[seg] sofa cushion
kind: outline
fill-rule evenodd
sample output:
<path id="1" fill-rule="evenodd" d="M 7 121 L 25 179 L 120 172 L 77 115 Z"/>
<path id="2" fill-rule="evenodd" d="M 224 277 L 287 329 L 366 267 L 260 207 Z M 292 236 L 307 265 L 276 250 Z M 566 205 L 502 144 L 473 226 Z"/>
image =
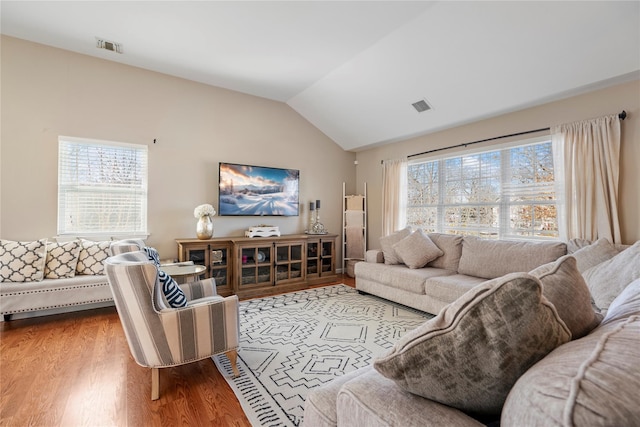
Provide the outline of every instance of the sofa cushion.
<path id="1" fill-rule="evenodd" d="M 440 276 L 428 278 L 425 284 L 424 294 L 441 301 L 445 301 L 451 303 L 459 298 L 472 288 L 486 281 L 486 279 L 458 274 L 454 274 L 446 276 Z"/>
<path id="2" fill-rule="evenodd" d="M 109 256 L 110 241 L 104 241 L 98 242 L 81 239 L 82 246 L 79 255 L 76 269 L 76 273 L 80 275 L 99 275 L 104 274 L 104 268 L 103 263 Z"/>
<path id="3" fill-rule="evenodd" d="M 382 251 L 380 250 L 367 250 L 365 254 L 365 262 L 370 263 L 384 263 L 384 256 Z"/>
<path id="4" fill-rule="evenodd" d="M 50 279 L 70 278 L 75 276 L 76 268 L 81 247 L 81 243 L 77 240 L 63 243 L 47 242 L 47 252 L 45 270 L 45 278 Z"/>
<path id="5" fill-rule="evenodd" d="M 640 315 L 640 281 L 635 281 L 611 304 L 609 312 L 602 324 L 589 335 L 559 347 L 524 374 L 517 382 L 509 394 L 502 413 L 501 427 L 530 425 L 535 426 L 569 425 L 578 426 L 620 426 L 637 425 L 640 418 L 640 407 L 637 400 L 637 393 L 640 388 Z"/>
<path id="6" fill-rule="evenodd" d="M 571 334 L 551 303 L 542 294 L 542 286 L 536 278 L 526 273 L 515 273 L 478 285 L 445 308 L 435 317 L 402 337 L 388 354 L 375 360 L 373 367 L 385 376 L 393 380 L 405 390 L 459 409 L 486 414 L 499 413 L 511 387 L 524 372 L 558 346 L 570 340 Z"/>
<path id="7" fill-rule="evenodd" d="M 392 246 L 399 260 L 410 268 L 414 269 L 423 267 L 429 262 L 443 255 L 443 251 L 439 249 L 420 228 Z"/>
<path id="8" fill-rule="evenodd" d="M 464 236 L 462 254 L 459 264 L 458 273 L 473 276 L 491 279 L 515 272 L 528 272 L 539 266 L 555 260 L 566 254 L 566 244 L 559 242 L 531 242 L 481 239 L 471 236 Z"/>
<path id="9" fill-rule="evenodd" d="M 428 236 L 444 253 L 442 256 L 435 259 L 427 264 L 428 267 L 440 268 L 448 270 L 453 272 L 457 272 L 460 259 L 462 252 L 462 247 L 463 237 L 459 235 L 435 233 L 429 233 Z"/>
<path id="10" fill-rule="evenodd" d="M 341 387 L 337 396 L 337 425 L 352 427 L 395 426 L 446 427 L 464 427 L 468 426 L 479 427 L 484 425 L 460 411 L 437 402 L 407 392 L 398 387 L 396 383 L 381 375 L 370 366 L 361 370 L 361 374 L 347 382 Z M 304 425 L 317 426 L 312 422 L 307 425 L 307 413 L 305 409 Z"/>
<path id="11" fill-rule="evenodd" d="M 340 390 L 345 383 L 371 370 L 372 366 L 366 366 L 333 379 L 328 383 L 322 385 L 314 389 L 308 394 L 304 404 L 304 420 L 305 424 L 317 427 L 333 427 L 337 425 L 337 396 Z"/>
<path id="12" fill-rule="evenodd" d="M 612 302 L 628 284 L 640 277 L 640 240 L 631 247 L 621 252 L 617 255 L 609 260 L 601 263 L 587 270 L 583 274 L 584 278 L 594 299 L 595 303 L 600 310 L 605 313 Z"/>
<path id="13" fill-rule="evenodd" d="M 578 270 L 576 260 L 573 255 L 565 255 L 555 262 L 546 264 L 531 271 L 531 274 L 539 279 L 543 286 L 543 294 L 555 307 L 560 317 L 572 332 L 572 339 L 577 339 L 587 334 L 601 322 L 603 316 L 599 313 L 594 312 L 591 303 L 591 296 L 588 288 L 582 276 Z"/>
<path id="14" fill-rule="evenodd" d="M 379 239 L 380 245 L 384 255 L 384 263 L 392 265 L 401 263 L 401 261 L 398 257 L 393 247 L 393 245 L 397 243 L 406 237 L 411 234 L 411 227 L 407 227 L 403 229 L 386 236 L 384 236 Z"/>
<path id="15" fill-rule="evenodd" d="M 425 282 L 428 278 L 454 274 L 447 270 L 432 268 L 410 269 L 403 265 L 392 265 L 368 263 L 361 262 L 356 264 L 354 268 L 355 274 L 357 278 L 370 280 L 378 283 L 382 283 L 393 288 L 401 289 L 410 292 L 423 295 L 425 292 Z"/>
<path id="16" fill-rule="evenodd" d="M 591 245 L 585 246 L 572 253 L 577 262 L 577 267 L 580 273 L 582 273 L 595 266 L 616 256 L 619 252 L 607 239 L 601 238 Z"/>
<path id="17" fill-rule="evenodd" d="M 0 242 L 0 281 L 5 282 L 26 282 L 39 281 L 44 278 L 44 274 L 46 258 L 46 239 L 27 242 L 12 241 L 2 239 Z"/>

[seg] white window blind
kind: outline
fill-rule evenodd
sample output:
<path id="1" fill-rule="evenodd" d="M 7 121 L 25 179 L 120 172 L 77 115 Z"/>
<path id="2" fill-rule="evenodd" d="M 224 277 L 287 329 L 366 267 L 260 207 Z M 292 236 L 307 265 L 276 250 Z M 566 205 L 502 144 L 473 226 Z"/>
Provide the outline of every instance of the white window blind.
<path id="1" fill-rule="evenodd" d="M 147 234 L 147 185 L 148 155 L 147 146 L 65 137 L 59 137 L 58 190 L 58 235 L 136 235 Z"/>
<path id="2" fill-rule="evenodd" d="M 551 141 L 521 142 L 521 145 L 464 155 L 428 161 L 412 161 L 408 167 L 408 199 L 407 224 L 432 232 L 480 236 L 487 238 L 521 238 L 525 239 L 558 238 L 556 200 L 553 183 L 553 161 Z"/>

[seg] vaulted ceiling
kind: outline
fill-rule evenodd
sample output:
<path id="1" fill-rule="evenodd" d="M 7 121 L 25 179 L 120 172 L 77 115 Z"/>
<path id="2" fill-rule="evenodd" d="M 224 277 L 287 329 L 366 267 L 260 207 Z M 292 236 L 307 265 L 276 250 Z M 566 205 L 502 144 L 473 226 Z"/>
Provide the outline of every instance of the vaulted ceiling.
<path id="1" fill-rule="evenodd" d="M 346 150 L 358 150 L 468 123 L 640 77 L 640 1 L 501 2 L 477 1 L 31 1 L 1 1 L 1 33 L 23 39 L 287 103 Z M 121 53 L 96 48 L 96 38 L 121 44 Z M 419 114 L 411 104 L 425 100 L 432 108 Z"/>

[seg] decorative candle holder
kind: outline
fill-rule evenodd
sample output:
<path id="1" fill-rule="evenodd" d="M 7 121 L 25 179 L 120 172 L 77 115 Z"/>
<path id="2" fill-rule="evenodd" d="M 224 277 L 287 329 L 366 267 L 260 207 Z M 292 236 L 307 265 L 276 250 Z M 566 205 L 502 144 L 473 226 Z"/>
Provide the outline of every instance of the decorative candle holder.
<path id="1" fill-rule="evenodd" d="M 325 228 L 323 224 L 320 221 L 320 219 L 319 208 L 316 208 L 316 215 L 315 220 L 313 224 L 310 229 L 310 234 L 326 234 Z"/>
<path id="2" fill-rule="evenodd" d="M 315 215 L 315 210 L 311 209 L 309 212 L 309 221 L 308 232 L 311 233 L 315 222 L 314 213 Z"/>

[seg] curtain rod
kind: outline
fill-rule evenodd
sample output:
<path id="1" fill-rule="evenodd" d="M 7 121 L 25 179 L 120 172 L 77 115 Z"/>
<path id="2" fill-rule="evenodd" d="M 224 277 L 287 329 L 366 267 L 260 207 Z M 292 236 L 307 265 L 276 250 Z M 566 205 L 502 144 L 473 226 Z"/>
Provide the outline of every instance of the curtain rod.
<path id="1" fill-rule="evenodd" d="M 469 145 L 505 138 L 533 133 L 550 130 L 550 126 L 546 128 L 543 128 L 521 132 L 489 138 L 481 140 L 465 143 L 455 145 L 436 149 L 414 154 L 407 156 L 409 158 L 441 151 L 451 149 L 453 148 L 466 147 Z M 627 113 L 623 110 L 618 116 L 622 121 L 627 117 Z"/>

